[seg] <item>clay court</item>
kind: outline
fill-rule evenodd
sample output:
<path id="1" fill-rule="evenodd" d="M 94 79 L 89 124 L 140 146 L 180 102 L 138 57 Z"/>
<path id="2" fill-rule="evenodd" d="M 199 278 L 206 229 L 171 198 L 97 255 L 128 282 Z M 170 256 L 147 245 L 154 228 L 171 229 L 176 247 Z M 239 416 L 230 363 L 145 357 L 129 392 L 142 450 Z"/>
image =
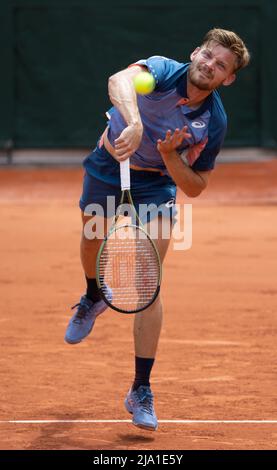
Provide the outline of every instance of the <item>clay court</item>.
<path id="1" fill-rule="evenodd" d="M 276 386 L 277 322 L 276 251 L 277 229 L 277 159 L 259 162 L 229 163 L 218 165 L 208 189 L 196 200 L 187 200 L 179 193 L 179 202 L 193 203 L 193 245 L 189 251 L 169 251 L 165 263 L 162 293 L 165 311 L 163 328 L 156 364 L 152 376 L 152 388 L 155 395 L 156 410 L 160 423 L 158 432 L 152 433 L 134 428 L 123 406 L 124 399 L 133 377 L 132 317 L 109 310 L 99 317 L 91 335 L 79 345 L 69 346 L 63 340 L 66 326 L 71 314 L 70 307 L 76 303 L 85 286 L 79 260 L 80 217 L 78 207 L 83 172 L 81 168 L 2 168 L 0 172 L 1 246 L 0 282 L 1 286 L 1 376 L 0 449 L 7 449 L 222 449 L 275 449 L 277 444 L 277 407 Z"/>

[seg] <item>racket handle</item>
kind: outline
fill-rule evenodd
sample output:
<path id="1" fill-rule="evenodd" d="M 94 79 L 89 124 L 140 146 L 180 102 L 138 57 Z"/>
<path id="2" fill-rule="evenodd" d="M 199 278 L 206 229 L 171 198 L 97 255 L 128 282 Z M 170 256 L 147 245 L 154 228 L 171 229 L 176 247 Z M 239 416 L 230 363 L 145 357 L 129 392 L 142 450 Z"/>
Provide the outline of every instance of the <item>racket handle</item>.
<path id="1" fill-rule="evenodd" d="M 125 160 L 121 162 L 120 163 L 120 170 L 121 186 L 121 190 L 129 190 L 130 188 L 130 163 L 129 158 Z"/>

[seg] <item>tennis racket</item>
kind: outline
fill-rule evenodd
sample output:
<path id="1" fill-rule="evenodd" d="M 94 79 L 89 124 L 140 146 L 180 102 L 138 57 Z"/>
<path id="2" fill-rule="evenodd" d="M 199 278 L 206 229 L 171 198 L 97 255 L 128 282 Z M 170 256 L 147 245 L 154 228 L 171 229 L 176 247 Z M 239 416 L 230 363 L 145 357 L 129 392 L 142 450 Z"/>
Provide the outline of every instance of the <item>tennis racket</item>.
<path id="1" fill-rule="evenodd" d="M 120 203 L 107 235 L 103 241 L 98 252 L 96 263 L 96 280 L 101 295 L 107 305 L 117 311 L 128 314 L 143 311 L 154 302 L 159 293 L 161 281 L 161 263 L 158 251 L 154 242 L 144 228 L 135 209 L 130 190 L 130 174 L 129 159 L 120 162 L 121 194 Z M 129 214 L 131 210 L 135 223 L 126 223 L 126 206 L 124 202 L 127 197 Z"/>

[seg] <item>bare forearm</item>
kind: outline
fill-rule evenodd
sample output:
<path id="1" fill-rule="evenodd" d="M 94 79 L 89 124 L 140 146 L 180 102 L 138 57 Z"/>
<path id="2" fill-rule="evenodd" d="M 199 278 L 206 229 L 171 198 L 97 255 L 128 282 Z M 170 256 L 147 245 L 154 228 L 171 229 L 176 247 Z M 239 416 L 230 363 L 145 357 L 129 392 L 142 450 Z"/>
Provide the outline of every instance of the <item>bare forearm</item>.
<path id="1" fill-rule="evenodd" d="M 109 94 L 111 101 L 119 111 L 126 122 L 126 126 L 118 137 L 114 140 L 115 148 L 115 158 L 119 161 L 123 161 L 126 159 L 131 157 L 139 147 L 143 132 L 143 127 L 138 107 L 136 94 L 133 81 L 134 76 L 142 69 L 138 66 L 135 66 L 121 71 L 110 77 L 108 87 Z"/>
<path id="2" fill-rule="evenodd" d="M 137 125 L 142 126 L 141 120 L 137 104 L 137 99 L 135 91 L 132 80 L 132 75 L 126 74 L 126 71 L 121 71 L 110 77 L 108 85 L 109 97 L 114 106 L 118 109 L 128 125 Z"/>
<path id="3" fill-rule="evenodd" d="M 195 197 L 199 195 L 206 187 L 206 183 L 202 177 L 198 173 L 194 172 L 191 168 L 184 163 L 179 155 L 175 150 L 170 153 L 162 154 L 163 160 L 166 166 L 169 173 L 177 185 L 187 196 L 191 197 Z"/>

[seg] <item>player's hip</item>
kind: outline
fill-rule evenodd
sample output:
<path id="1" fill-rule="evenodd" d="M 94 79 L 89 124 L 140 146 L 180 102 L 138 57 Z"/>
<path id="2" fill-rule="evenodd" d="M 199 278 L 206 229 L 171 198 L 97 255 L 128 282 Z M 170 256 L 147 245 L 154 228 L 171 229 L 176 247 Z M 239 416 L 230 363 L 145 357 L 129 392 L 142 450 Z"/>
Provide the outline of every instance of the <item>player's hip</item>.
<path id="1" fill-rule="evenodd" d="M 147 172 L 147 176 L 144 176 L 146 172 L 131 170 L 132 189 L 131 189 L 133 201 L 137 212 L 143 220 L 144 223 L 152 219 L 158 215 L 162 215 L 169 218 L 174 222 L 176 214 L 175 202 L 176 198 L 176 186 L 168 176 L 161 176 L 153 173 Z M 83 189 L 79 204 L 82 211 L 89 213 L 95 212 L 107 218 L 113 217 L 120 202 L 121 194 L 121 189 L 115 177 L 114 181 L 105 182 L 86 172 L 84 176 Z"/>

